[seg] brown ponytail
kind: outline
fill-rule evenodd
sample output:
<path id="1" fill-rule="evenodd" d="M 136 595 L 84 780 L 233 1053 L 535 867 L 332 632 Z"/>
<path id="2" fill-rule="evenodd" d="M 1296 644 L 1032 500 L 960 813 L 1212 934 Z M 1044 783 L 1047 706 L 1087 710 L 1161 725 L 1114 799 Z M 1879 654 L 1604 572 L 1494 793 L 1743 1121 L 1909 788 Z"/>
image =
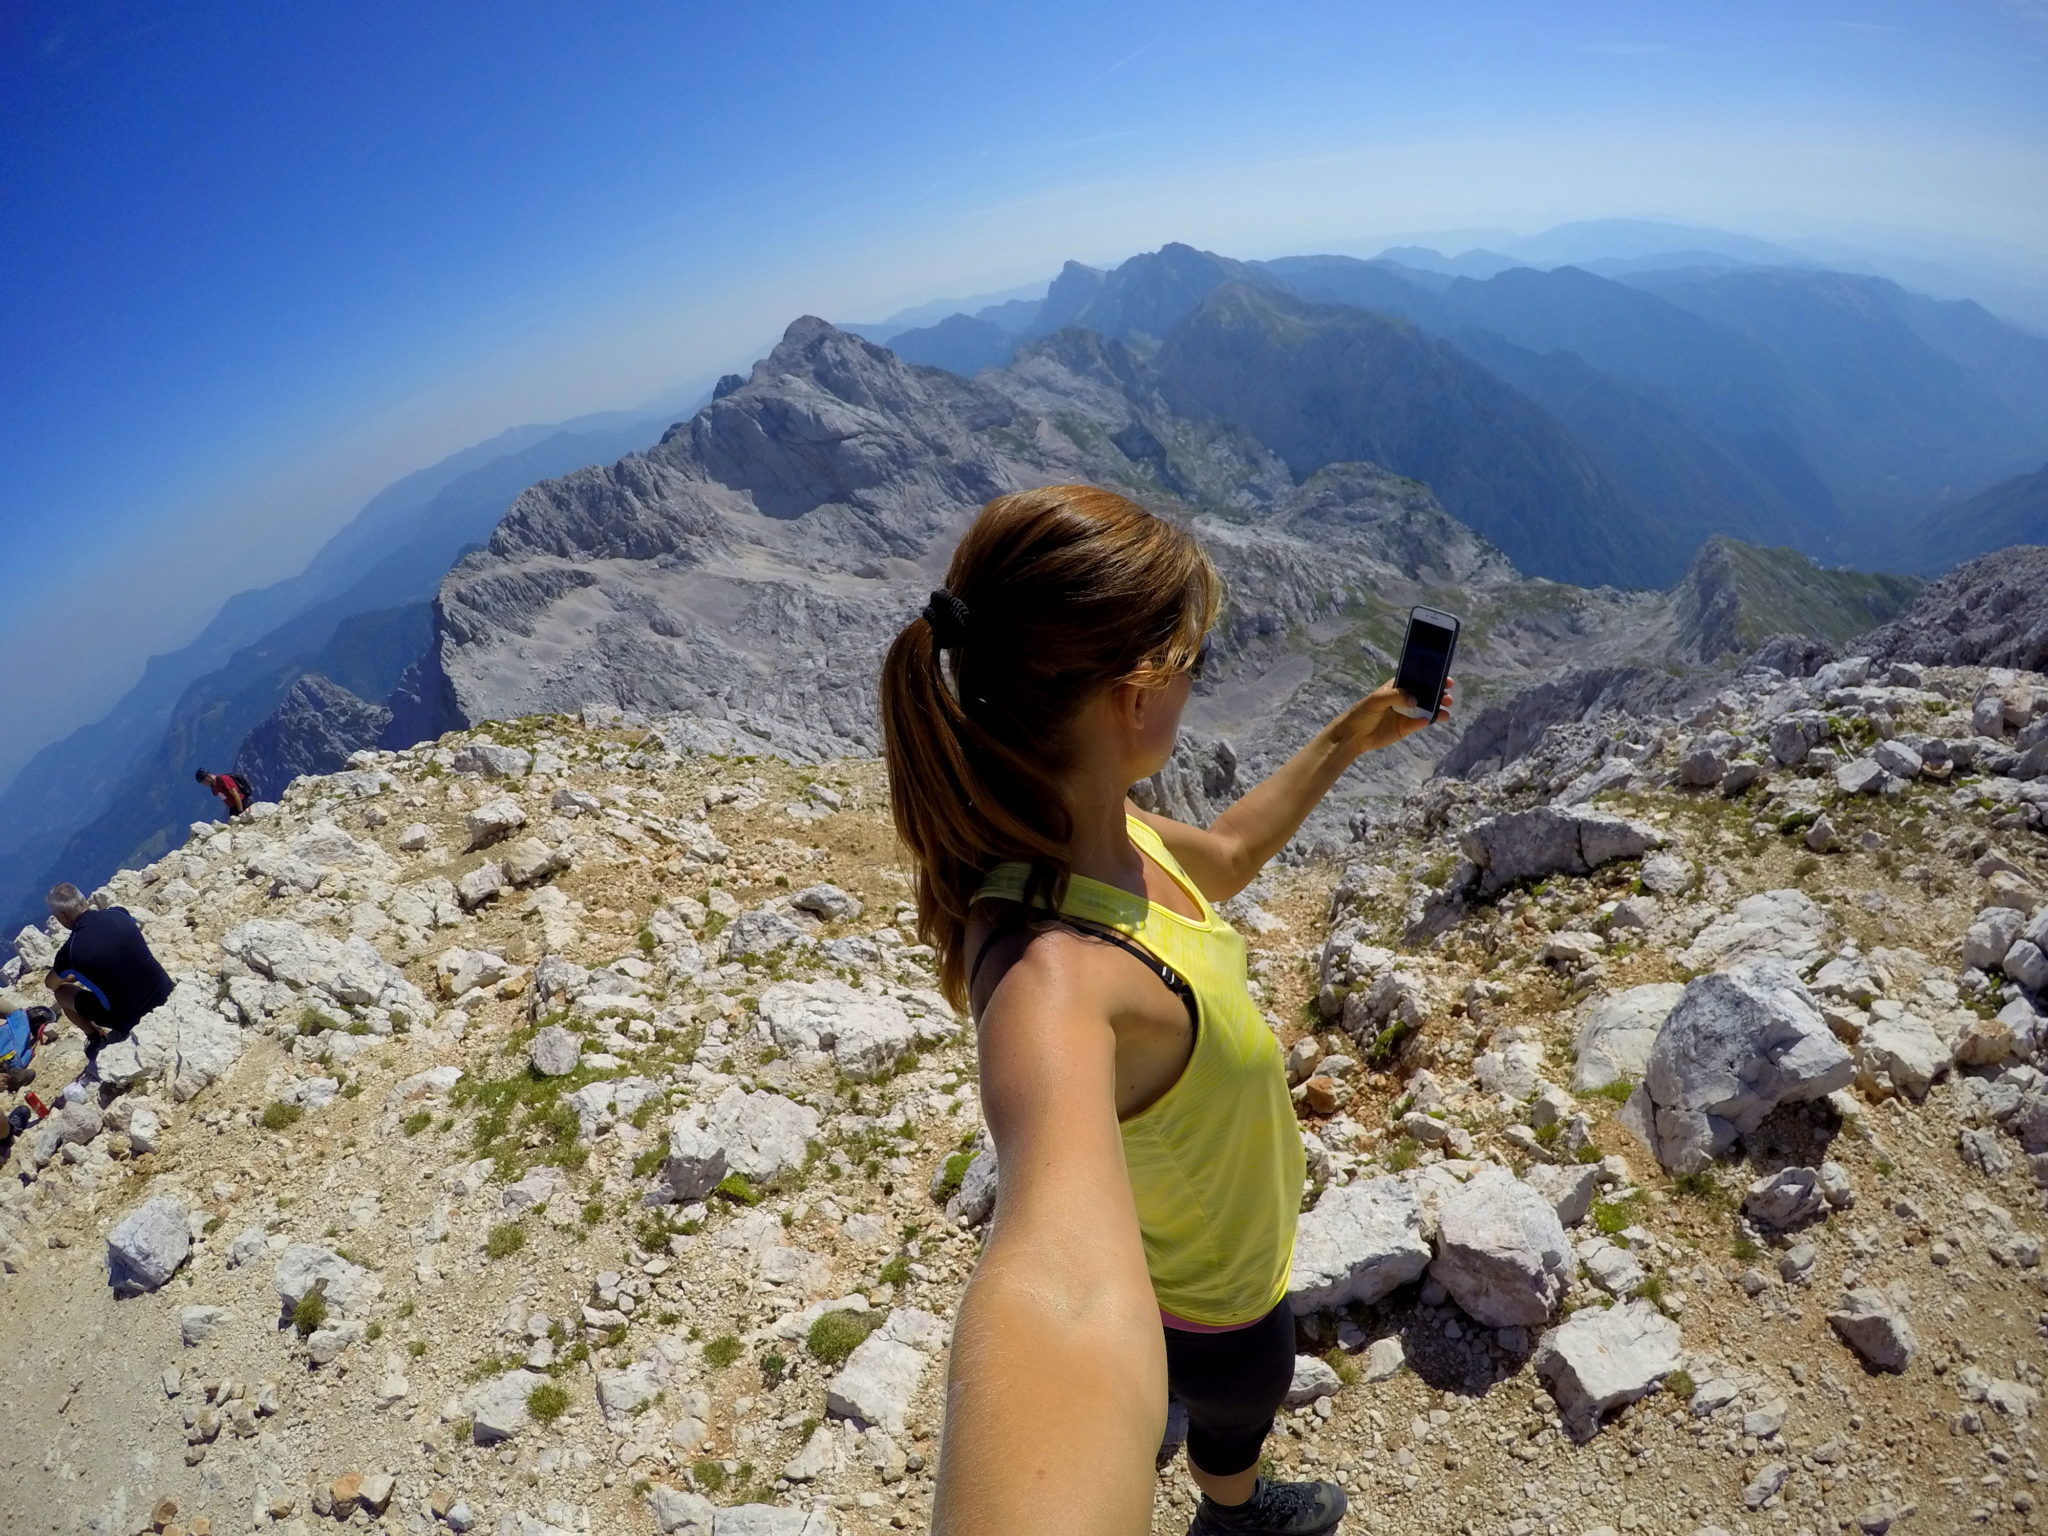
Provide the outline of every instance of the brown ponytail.
<path id="1" fill-rule="evenodd" d="M 1188 666 L 1220 603 L 1221 584 L 1205 553 L 1186 530 L 1109 491 L 1085 485 L 1057 485 L 1000 497 L 987 504 L 954 551 L 945 589 L 967 612 L 958 634 L 949 611 L 941 613 L 945 645 L 922 614 L 900 631 L 883 662 L 880 699 L 893 818 L 914 863 L 919 936 L 938 954 L 940 990 L 956 1007 L 966 1007 L 965 936 L 970 898 L 988 868 L 1009 859 L 1032 865 L 1028 902 L 1058 901 L 1069 875 L 1072 820 L 1057 778 L 1071 763 L 1070 721 L 1085 698 L 1120 681 L 1157 687 Z"/>

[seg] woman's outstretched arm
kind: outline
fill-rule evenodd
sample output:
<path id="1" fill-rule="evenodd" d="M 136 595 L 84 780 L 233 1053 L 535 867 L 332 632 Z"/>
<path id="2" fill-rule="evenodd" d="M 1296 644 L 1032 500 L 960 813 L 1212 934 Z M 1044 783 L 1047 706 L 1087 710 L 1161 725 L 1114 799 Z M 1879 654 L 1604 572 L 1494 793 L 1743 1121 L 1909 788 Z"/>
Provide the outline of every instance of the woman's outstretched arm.
<path id="1" fill-rule="evenodd" d="M 1117 989 L 1089 980 L 1100 955 L 1078 938 L 1056 933 L 1040 936 L 1003 978 L 983 1011 L 979 1028 L 980 1074 L 987 1123 L 999 1153 L 999 1199 L 994 1228 L 963 1298 L 953 1333 L 933 1529 L 937 1536 L 1137 1536 L 1149 1531 L 1166 1400 L 1164 1339 L 1145 1263 L 1115 1112 L 1114 1041 L 1103 999 Z"/>
<path id="2" fill-rule="evenodd" d="M 1431 722 L 1396 713 L 1394 707 L 1409 701 L 1390 681 L 1351 707 L 1307 743 L 1282 766 L 1220 814 L 1208 829 L 1198 828 L 1130 808 L 1157 831 L 1170 850 L 1211 901 L 1222 901 L 1242 890 L 1289 841 L 1310 812 L 1358 756 L 1407 737 Z M 1448 719 L 1451 711 L 1451 683 L 1447 680 L 1444 700 L 1436 719 Z"/>

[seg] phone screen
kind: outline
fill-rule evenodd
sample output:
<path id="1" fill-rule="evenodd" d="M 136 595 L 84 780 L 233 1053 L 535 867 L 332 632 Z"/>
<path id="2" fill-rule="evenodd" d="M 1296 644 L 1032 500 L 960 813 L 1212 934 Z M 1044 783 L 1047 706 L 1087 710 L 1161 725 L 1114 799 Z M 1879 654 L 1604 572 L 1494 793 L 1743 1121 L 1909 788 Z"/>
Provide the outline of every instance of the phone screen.
<path id="1" fill-rule="evenodd" d="M 1440 705 L 1458 634 L 1456 621 L 1449 616 L 1418 609 L 1411 613 L 1407 636 L 1396 677 L 1397 686 L 1409 694 L 1432 720 Z"/>

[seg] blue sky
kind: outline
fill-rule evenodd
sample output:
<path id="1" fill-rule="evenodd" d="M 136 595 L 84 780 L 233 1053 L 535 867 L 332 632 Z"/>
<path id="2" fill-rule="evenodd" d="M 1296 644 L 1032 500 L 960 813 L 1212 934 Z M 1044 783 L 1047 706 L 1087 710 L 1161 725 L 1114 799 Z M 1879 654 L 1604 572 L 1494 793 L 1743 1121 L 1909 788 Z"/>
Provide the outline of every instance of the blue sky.
<path id="1" fill-rule="evenodd" d="M 942 294 L 982 292 L 1049 276 L 1066 256 L 1103 262 L 1177 238 L 1247 257 L 1320 249 L 1370 252 L 1398 232 L 1622 215 L 1666 217 L 1786 235 L 1796 222 L 1893 226 L 2048 250 L 2048 0 L 1569 3 L 1005 4 L 336 3 L 183 7 L 29 1 L 0 14 L 0 541 L 17 613 L 1 688 L 15 748 L 94 714 L 152 651 L 183 643 L 230 592 L 289 573 L 366 497 L 398 475 L 513 424 L 632 405 L 746 361 L 799 312 L 863 320 Z"/>

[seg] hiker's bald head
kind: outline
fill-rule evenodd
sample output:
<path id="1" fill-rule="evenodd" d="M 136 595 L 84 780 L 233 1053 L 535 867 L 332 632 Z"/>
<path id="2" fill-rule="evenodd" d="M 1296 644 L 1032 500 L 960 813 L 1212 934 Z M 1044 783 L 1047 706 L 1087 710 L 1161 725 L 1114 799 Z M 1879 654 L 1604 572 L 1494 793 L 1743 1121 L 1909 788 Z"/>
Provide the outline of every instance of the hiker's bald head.
<path id="1" fill-rule="evenodd" d="M 52 887 L 47 896 L 47 904 L 50 911 L 66 929 L 70 929 L 90 906 L 85 895 L 73 884 L 66 882 Z"/>

